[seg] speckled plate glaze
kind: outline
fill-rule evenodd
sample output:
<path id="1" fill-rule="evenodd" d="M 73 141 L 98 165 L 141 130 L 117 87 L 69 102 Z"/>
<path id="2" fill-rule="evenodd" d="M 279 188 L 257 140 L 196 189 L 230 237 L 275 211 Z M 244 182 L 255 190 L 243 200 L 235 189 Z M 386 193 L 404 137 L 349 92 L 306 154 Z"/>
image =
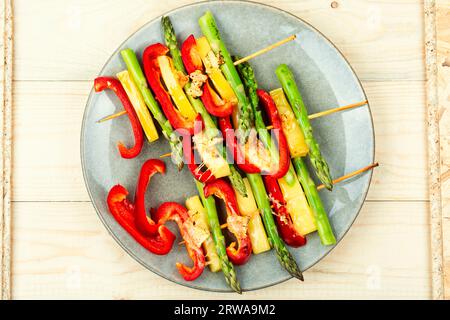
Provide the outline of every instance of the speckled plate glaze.
<path id="1" fill-rule="evenodd" d="M 192 33 L 197 36 L 202 35 L 196 21 L 207 10 L 211 10 L 214 14 L 224 40 L 232 54 L 244 56 L 293 34 L 298 35 L 296 40 L 251 61 L 261 88 L 270 90 L 280 86 L 274 72 L 278 64 L 287 63 L 294 72 L 309 112 L 314 113 L 338 106 L 365 100 L 366 96 L 357 77 L 346 60 L 331 42 L 311 26 L 297 17 L 273 7 L 249 2 L 231 1 L 216 1 L 192 4 L 167 13 L 172 20 L 180 42 Z M 167 279 L 186 286 L 204 290 L 226 292 L 230 291 L 221 273 L 211 273 L 208 269 L 194 282 L 185 282 L 178 273 L 175 266 L 176 261 L 189 263 L 185 248 L 176 244 L 171 253 L 164 257 L 151 254 L 134 241 L 111 216 L 106 205 L 107 193 L 114 184 L 121 183 L 133 195 L 140 168 L 145 160 L 169 152 L 169 146 L 162 137 L 155 143 L 145 145 L 140 156 L 131 160 L 121 159 L 116 147 L 117 140 L 133 143 L 131 131 L 127 118 L 123 117 L 98 125 L 95 120 L 122 109 L 120 103 L 111 92 L 96 93 L 92 91 L 86 106 L 81 133 L 81 150 L 82 166 L 87 188 L 98 215 L 112 236 L 131 256 L 148 269 Z M 312 120 L 312 124 L 323 153 L 330 165 L 332 174 L 335 178 L 374 162 L 374 132 L 370 109 L 364 107 Z M 333 192 L 321 191 L 320 194 L 338 240 L 343 238 L 358 214 L 365 199 L 371 181 L 371 173 L 366 173 L 336 186 Z M 180 173 L 166 157 L 167 172 L 164 176 L 156 175 L 152 179 L 147 195 L 147 207 L 156 207 L 166 201 L 176 201 L 182 204 L 188 196 L 197 194 L 192 177 L 186 168 Z M 290 278 L 289 274 L 280 266 L 273 252 L 253 256 L 245 266 L 236 267 L 243 290 L 253 290 L 277 284 Z M 163 42 L 159 17 L 145 25 L 125 41 L 108 60 L 101 72 L 101 76 L 113 75 L 126 68 L 120 57 L 120 50 L 127 47 L 134 49 L 140 57 L 145 47 L 154 42 Z M 334 248 L 321 246 L 318 234 L 308 235 L 308 245 L 298 249 L 290 249 L 302 270 L 306 270 L 319 261 Z M 170 225 L 171 229 L 178 234 L 175 225 Z M 304 281 L 309 281 L 307 272 Z M 299 281 L 299 291 L 302 285 Z"/>

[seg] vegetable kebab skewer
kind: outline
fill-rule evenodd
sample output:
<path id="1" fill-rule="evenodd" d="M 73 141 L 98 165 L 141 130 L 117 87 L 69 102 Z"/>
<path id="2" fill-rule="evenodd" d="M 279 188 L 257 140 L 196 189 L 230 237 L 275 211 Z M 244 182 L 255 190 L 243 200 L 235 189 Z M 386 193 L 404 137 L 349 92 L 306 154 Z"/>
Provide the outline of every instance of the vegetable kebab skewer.
<path id="1" fill-rule="evenodd" d="M 234 61 L 234 65 L 237 66 L 242 63 L 266 53 L 286 43 L 296 39 L 296 35 L 292 35 L 282 40 L 272 44 L 264 48 L 246 56 L 238 60 Z M 310 120 L 318 117 L 349 109 L 364 106 L 369 102 L 365 100 L 360 102 L 354 103 L 347 105 L 330 109 L 307 116 Z M 121 116 L 122 116 L 128 113 L 124 110 L 122 110 L 104 117 L 98 120 L 97 123 L 99 123 L 114 119 Z M 269 127 L 266 129 L 270 129 Z"/>
<path id="2" fill-rule="evenodd" d="M 364 106 L 366 106 L 368 103 L 367 99 L 362 101 L 329 109 L 312 114 L 309 114 L 308 117 L 309 120 L 315 119 L 320 117 L 347 110 Z M 104 117 L 95 122 L 100 123 L 108 121 L 122 116 L 127 114 L 126 110 L 122 110 Z M 269 130 L 273 128 L 272 126 L 267 126 L 266 129 Z"/>
<path id="3" fill-rule="evenodd" d="M 194 180 L 207 213 L 209 225 L 219 258 L 222 271 L 225 277 L 226 281 L 234 291 L 241 294 L 241 288 L 233 265 L 228 257 L 224 238 L 221 230 L 214 198 L 211 196 L 205 198 L 204 187 L 200 181 Z M 173 61 L 174 68 L 185 74 L 186 72 L 176 38 L 175 32 L 169 18 L 163 16 L 162 21 L 163 31 L 167 46 L 169 48 Z M 213 118 L 207 111 L 201 101 L 192 97 L 191 95 L 187 94 L 191 102 L 194 101 L 196 111 L 201 115 L 206 127 L 211 130 L 216 128 Z M 237 170 L 229 170 L 234 175 L 230 179 L 236 189 L 240 189 L 240 182 L 242 178 Z M 187 92 L 191 86 L 187 84 L 185 88 Z M 232 181 L 236 178 L 238 182 Z M 241 190 L 240 193 L 246 193 Z"/>
<path id="4" fill-rule="evenodd" d="M 202 31 L 208 40 L 215 54 L 220 54 L 225 62 L 221 68 L 236 94 L 239 101 L 238 105 L 239 111 L 239 121 L 238 125 L 240 130 L 250 130 L 253 115 L 250 103 L 245 93 L 242 82 L 224 43 L 220 38 L 220 34 L 212 13 L 208 11 L 199 19 L 199 24 Z M 268 197 L 260 174 L 247 174 L 251 186 L 258 205 L 262 213 L 265 226 L 269 237 L 269 241 L 275 249 L 278 260 L 291 275 L 303 281 L 303 276 L 300 269 L 279 235 L 274 221 Z M 244 140 L 241 135 L 241 141 Z"/>
<path id="5" fill-rule="evenodd" d="M 360 107 L 367 105 L 369 101 L 366 100 L 330 109 L 309 115 L 308 116 L 309 120 L 314 119 L 324 116 L 332 114 L 338 112 Z M 303 134 L 302 136 L 302 140 L 297 140 L 296 141 L 297 137 L 291 137 L 291 135 L 285 134 L 288 140 L 289 149 L 291 150 L 291 156 L 299 156 L 294 154 L 291 149 L 291 142 L 293 146 L 298 145 L 303 144 L 304 140 Z M 121 112 L 104 117 L 96 122 L 99 123 L 110 120 L 114 119 L 117 117 L 127 114 L 127 111 L 119 111 Z M 172 153 L 171 152 L 165 153 L 159 156 L 161 158 L 171 157 Z M 300 154 L 306 155 L 309 150 L 305 144 L 305 150 L 300 150 Z M 268 125 L 265 129 L 269 130 L 273 129 L 273 125 Z M 283 89 L 279 88 L 271 91 L 271 97 L 273 92 Z M 274 101 L 276 99 L 273 97 Z M 297 128 L 300 130 L 300 127 Z"/>
<path id="6" fill-rule="evenodd" d="M 250 226 L 253 231 L 249 233 L 254 236 L 252 240 L 257 239 L 259 241 L 251 241 L 257 244 L 256 252 L 262 252 L 267 250 L 267 248 L 264 248 L 265 239 L 267 239 L 265 233 L 262 223 L 258 223 L 259 214 L 258 217 L 254 217 L 250 218 Z M 187 50 L 182 52 L 182 60 L 186 66 L 189 61 L 185 61 L 186 55 L 191 53 Z M 174 32 L 172 28 L 167 26 L 167 23 L 171 23 L 169 19 L 165 19 L 166 28 L 164 29 L 166 33 L 169 32 Z M 176 46 L 168 44 L 168 47 L 172 48 L 172 50 L 179 50 Z M 172 40 L 176 39 L 175 35 L 169 37 L 167 36 L 164 38 Z M 192 38 L 194 37 L 189 37 L 187 41 L 196 40 Z M 183 44 L 183 50 L 185 50 L 185 44 Z M 262 232 L 258 231 L 262 228 Z M 174 56 L 178 56 L 175 53 Z M 187 71 L 193 71 L 192 69 Z M 209 126 L 212 127 L 212 125 Z M 251 192 L 251 190 L 248 191 Z"/>
<path id="7" fill-rule="evenodd" d="M 291 35 L 291 36 L 270 45 L 239 60 L 234 62 L 234 66 L 244 62 L 263 54 L 272 50 L 292 40 L 296 39 L 296 35 Z M 169 18 L 163 16 L 162 24 L 163 30 L 167 30 L 167 32 L 164 36 L 166 37 L 166 43 L 171 42 L 169 43 L 173 44 L 177 43 L 173 39 L 171 34 L 175 34 L 173 31 L 173 27 L 170 22 Z M 96 122 L 99 123 L 106 121 L 111 120 L 115 118 L 126 114 L 127 112 L 123 110 L 105 117 Z M 175 60 L 179 60 L 178 56 L 176 56 Z M 167 33 L 167 38 L 166 36 Z"/>

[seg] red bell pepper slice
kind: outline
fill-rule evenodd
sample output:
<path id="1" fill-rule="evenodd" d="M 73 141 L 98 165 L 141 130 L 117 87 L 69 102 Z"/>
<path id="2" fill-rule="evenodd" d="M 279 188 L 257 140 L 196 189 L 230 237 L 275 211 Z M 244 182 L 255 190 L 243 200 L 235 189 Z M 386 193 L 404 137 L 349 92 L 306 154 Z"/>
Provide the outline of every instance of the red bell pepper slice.
<path id="1" fill-rule="evenodd" d="M 143 165 L 141 169 L 136 188 L 135 199 L 135 209 L 136 225 L 140 232 L 147 236 L 151 236 L 157 233 L 160 226 L 147 216 L 146 212 L 145 203 L 145 194 L 151 178 L 155 173 L 165 174 L 165 165 L 163 161 L 155 159 L 151 159 L 146 161 Z"/>
<path id="2" fill-rule="evenodd" d="M 260 173 L 262 170 L 257 166 L 251 163 L 246 156 L 242 151 L 238 144 L 237 139 L 234 133 L 234 129 L 232 127 L 229 117 L 219 118 L 218 121 L 219 127 L 221 131 L 223 138 L 226 139 L 226 144 L 231 151 L 234 159 L 237 165 L 240 169 L 246 173 Z"/>
<path id="3" fill-rule="evenodd" d="M 234 235 L 237 241 L 238 248 L 236 250 L 234 242 L 226 248 L 227 254 L 231 262 L 237 265 L 243 265 L 249 260 L 252 250 L 251 242 L 248 233 L 248 229 L 243 225 L 230 226 L 229 217 L 241 217 L 234 191 L 230 184 L 223 179 L 217 179 L 216 181 L 209 183 L 204 186 L 204 192 L 205 198 L 214 195 L 223 200 L 225 204 L 227 213 L 228 228 Z"/>
<path id="4" fill-rule="evenodd" d="M 291 217 L 286 207 L 286 202 L 276 179 L 270 176 L 264 176 L 263 179 L 273 208 L 276 214 L 275 215 L 277 223 L 278 229 L 284 242 L 293 247 L 298 247 L 302 246 L 306 244 L 306 238 L 304 237 L 295 230 Z"/>
<path id="5" fill-rule="evenodd" d="M 189 75 L 197 70 L 203 71 L 204 70 L 202 61 L 196 47 L 197 45 L 195 37 L 191 34 L 183 43 L 181 47 L 181 53 L 182 61 Z"/>
<path id="6" fill-rule="evenodd" d="M 201 99 L 205 107 L 209 113 L 215 116 L 220 117 L 227 117 L 231 115 L 233 111 L 233 105 L 230 101 L 225 101 L 216 93 L 207 80 L 203 86 L 203 92 Z M 188 73 L 190 74 L 198 70 L 204 73 L 204 68 L 200 56 L 196 50 L 196 41 L 195 36 L 191 35 L 183 42 L 181 49 L 181 54 L 183 62 Z"/>
<path id="7" fill-rule="evenodd" d="M 203 183 L 214 181 L 216 179 L 209 168 L 204 171 L 201 171 L 202 167 L 196 164 L 195 161 L 194 150 L 192 144 L 192 140 L 190 136 L 185 135 L 182 142 L 183 144 L 183 151 L 185 159 L 185 163 L 188 167 L 195 179 Z M 196 118 L 195 123 L 201 123 L 200 129 L 202 130 L 204 129 L 204 123 L 202 118 L 199 113 Z"/>
<path id="8" fill-rule="evenodd" d="M 96 92 L 100 92 L 106 89 L 110 89 L 114 91 L 117 97 L 118 97 L 127 113 L 134 135 L 135 144 L 132 148 L 127 148 L 122 142 L 118 142 L 118 147 L 121 157 L 128 159 L 133 158 L 140 154 L 142 149 L 144 140 L 143 137 L 143 130 L 132 105 L 123 87 L 120 82 L 116 79 L 109 77 L 97 77 L 94 82 L 94 87 Z"/>
<path id="9" fill-rule="evenodd" d="M 154 254 L 163 255 L 167 254 L 171 250 L 175 237 L 172 232 L 163 225 L 159 225 L 157 231 L 156 235 L 148 237 L 140 233 L 136 225 L 136 220 L 134 214 L 134 205 L 127 200 L 128 191 L 122 185 L 115 185 L 110 191 L 107 198 L 107 203 L 110 211 L 116 221 L 140 244 L 145 248 Z"/>
<path id="10" fill-rule="evenodd" d="M 263 90 L 259 89 L 258 88 L 257 93 L 259 98 L 266 111 L 269 116 L 278 144 L 279 156 L 278 169 L 274 172 L 269 174 L 273 179 L 278 179 L 286 175 L 290 165 L 290 155 L 286 138 L 282 130 L 282 123 L 280 118 L 275 104 L 273 100 L 269 94 Z"/>
<path id="11" fill-rule="evenodd" d="M 189 131 L 189 134 L 193 134 L 193 122 L 190 121 L 184 118 L 174 106 L 171 99 L 170 95 L 162 84 L 161 73 L 157 60 L 159 56 L 165 55 L 170 51 L 167 47 L 160 43 L 155 43 L 146 48 L 143 54 L 143 62 L 145 74 L 150 86 L 161 106 L 164 113 L 172 126 L 176 129 L 184 129 Z"/>
<path id="12" fill-rule="evenodd" d="M 203 85 L 203 95 L 200 97 L 203 103 L 208 112 L 217 117 L 227 117 L 232 114 L 234 105 L 228 101 L 224 101 L 214 90 L 211 86 L 208 81 Z"/>
<path id="13" fill-rule="evenodd" d="M 187 209 L 183 206 L 175 202 L 164 202 L 158 209 L 155 217 L 159 224 L 164 224 L 168 221 L 171 220 L 177 223 L 181 235 L 185 242 L 187 252 L 194 264 L 192 268 L 178 262 L 177 261 L 176 266 L 179 272 L 186 281 L 193 281 L 201 275 L 205 267 L 205 257 L 201 247 L 197 245 L 189 232 L 187 224 L 185 224 L 189 217 Z"/>

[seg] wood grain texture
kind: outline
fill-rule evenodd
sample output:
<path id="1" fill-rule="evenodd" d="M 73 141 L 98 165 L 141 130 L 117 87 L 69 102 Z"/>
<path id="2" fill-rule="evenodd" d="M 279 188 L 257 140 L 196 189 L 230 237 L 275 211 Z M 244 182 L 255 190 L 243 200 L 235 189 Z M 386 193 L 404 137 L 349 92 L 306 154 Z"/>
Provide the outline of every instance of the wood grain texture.
<path id="1" fill-rule="evenodd" d="M 79 152 L 79 135 L 84 107 L 92 82 L 25 82 L 19 81 L 15 87 L 15 99 L 14 132 L 16 139 L 15 146 L 13 195 L 16 201 L 85 201 L 89 200 L 81 173 L 81 166 Z M 424 81 L 404 81 L 376 82 L 370 81 L 363 83 L 373 110 L 376 138 L 376 160 L 382 165 L 375 172 L 369 194 L 367 199 L 380 201 L 387 200 L 428 200 L 426 165 L 425 108 Z M 115 106 L 111 105 L 111 110 L 104 110 L 105 115 L 111 113 Z"/>
<path id="2" fill-rule="evenodd" d="M 12 63 L 13 46 L 12 35 L 13 24 L 12 1 L 5 0 L 1 2 L 1 22 L 0 20 L 2 34 L 0 56 L 1 99 L 0 132 L 1 150 L 2 150 L 0 162 L 1 181 L 0 192 L 0 277 L 1 287 L 0 300 L 6 300 L 10 299 L 11 295 L 10 268 L 11 264 L 11 252 L 10 248 L 11 242 L 11 160 L 12 154 L 11 150 L 12 132 Z"/>
<path id="3" fill-rule="evenodd" d="M 148 271 L 126 254 L 107 233 L 90 203 L 14 203 L 14 236 L 13 295 L 15 299 L 53 298 L 158 299 L 184 299 L 188 296 L 193 299 L 238 299 L 239 295 L 211 293 L 180 287 Z M 428 202 L 381 202 L 367 202 L 355 224 L 337 248 L 318 264 L 305 273 L 305 283 L 292 280 L 273 287 L 243 294 L 242 299 L 306 299 L 321 298 L 326 299 L 339 298 L 393 298 L 398 297 L 424 299 L 430 296 L 429 251 L 428 239 L 429 233 L 427 217 L 423 213 L 427 210 Z M 414 242 L 404 240 L 414 233 Z"/>
<path id="4" fill-rule="evenodd" d="M 172 9 L 196 1 L 188 0 L 155 1 L 129 0 L 104 0 L 93 3 L 89 0 L 45 0 L 41 1 L 15 0 L 17 15 L 16 28 L 17 42 L 16 47 L 15 80 L 92 80 L 115 49 L 131 34 L 147 22 Z M 333 41 L 351 63 L 362 80 L 425 80 L 423 44 L 423 6 L 421 0 L 398 0 L 394 1 L 378 0 L 341 0 L 337 9 L 331 9 L 330 1 L 304 0 L 263 0 L 259 2 L 275 6 L 295 14 L 313 25 Z"/>
<path id="5" fill-rule="evenodd" d="M 13 298 L 97 298 L 130 299 L 211 298 L 236 299 L 241 297 L 231 294 L 212 294 L 181 287 L 150 273 L 131 258 L 114 242 L 97 217 L 86 192 L 80 167 L 79 144 L 82 113 L 94 78 L 110 55 L 122 41 L 148 21 L 169 10 L 194 1 L 188 0 L 157 1 L 153 0 L 45 0 L 39 1 L 15 0 L 14 118 L 13 197 Z M 367 202 L 355 224 L 337 248 L 320 263 L 305 274 L 307 280 L 303 285 L 294 280 L 266 289 L 244 294 L 242 298 L 252 299 L 359 298 L 431 298 L 431 278 L 430 245 L 426 120 L 423 14 L 423 0 L 340 0 L 338 9 L 331 8 L 330 1 L 304 0 L 261 0 L 266 3 L 291 12 L 311 23 L 338 46 L 363 81 L 374 115 L 376 138 L 376 159 L 382 165 L 375 171 Z"/>
<path id="6" fill-rule="evenodd" d="M 436 31 L 437 57 L 436 61 L 437 71 L 437 93 L 438 103 L 440 147 L 440 172 L 441 194 L 442 230 L 442 246 L 444 278 L 444 288 L 443 297 L 450 300 L 450 0 L 436 0 Z"/>

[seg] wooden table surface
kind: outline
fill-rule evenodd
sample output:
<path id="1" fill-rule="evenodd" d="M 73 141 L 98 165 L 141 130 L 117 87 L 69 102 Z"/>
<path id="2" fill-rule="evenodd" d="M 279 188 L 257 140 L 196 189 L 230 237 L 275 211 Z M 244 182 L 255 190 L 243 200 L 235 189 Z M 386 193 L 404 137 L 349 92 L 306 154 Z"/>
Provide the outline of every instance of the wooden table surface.
<path id="1" fill-rule="evenodd" d="M 80 127 L 85 104 L 94 78 L 110 55 L 122 41 L 146 22 L 173 8 L 193 2 L 189 0 L 158 1 L 154 0 L 44 0 L 40 1 L 14 0 L 15 21 L 13 162 L 12 223 L 12 298 L 104 298 L 123 299 L 138 298 L 159 299 L 180 298 L 240 298 L 235 294 L 212 294 L 182 287 L 161 278 L 145 269 L 126 254 L 104 229 L 91 204 L 83 182 L 79 151 Z M 326 298 L 431 298 L 431 271 L 428 209 L 429 205 L 427 162 L 423 12 L 423 0 L 340 0 L 336 9 L 329 0 L 264 0 L 263 2 L 290 11 L 315 26 L 334 42 L 352 64 L 368 95 L 374 117 L 376 137 L 376 160 L 382 165 L 376 169 L 368 197 L 356 222 L 339 246 L 323 260 L 305 274 L 306 280 L 303 285 L 294 280 L 265 289 L 244 294 L 241 298 Z"/>

